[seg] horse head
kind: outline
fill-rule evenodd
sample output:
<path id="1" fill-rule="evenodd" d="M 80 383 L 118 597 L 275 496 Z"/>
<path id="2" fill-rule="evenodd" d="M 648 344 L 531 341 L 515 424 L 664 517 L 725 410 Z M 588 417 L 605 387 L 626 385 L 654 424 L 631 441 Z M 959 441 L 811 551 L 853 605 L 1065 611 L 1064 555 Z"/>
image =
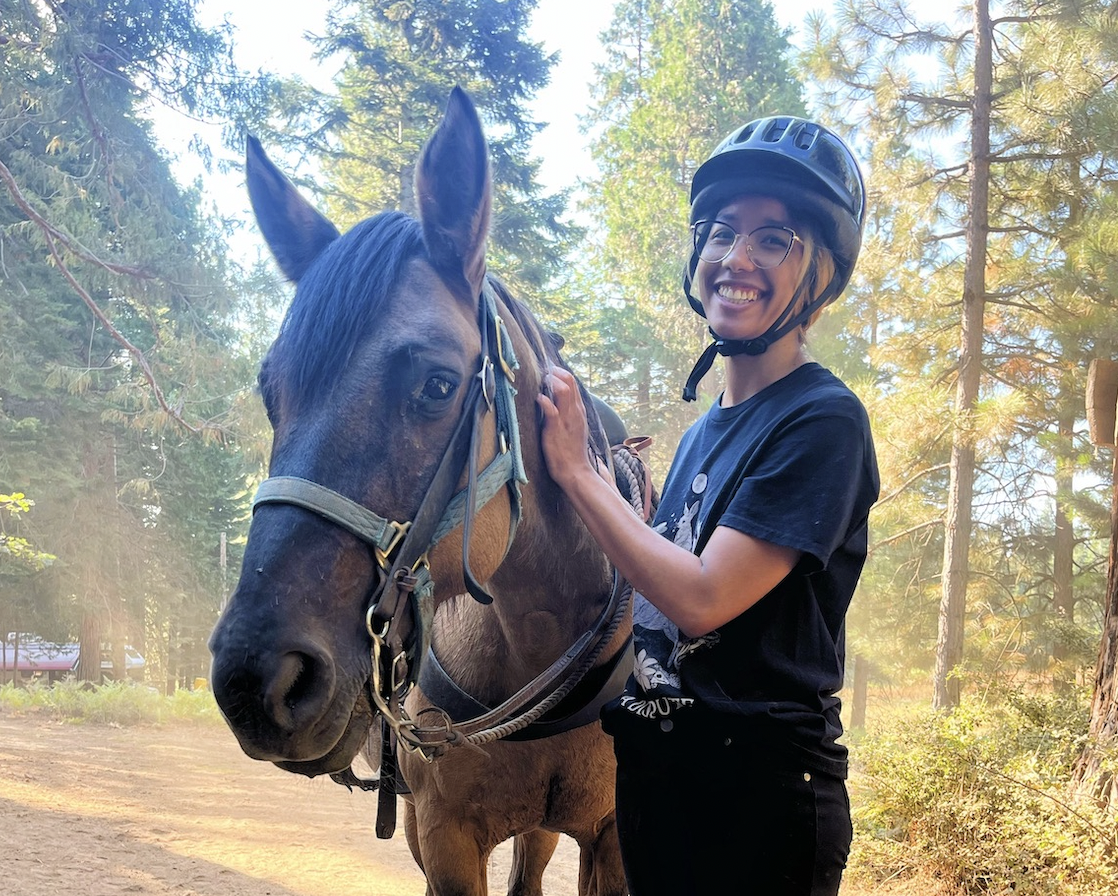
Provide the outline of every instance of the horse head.
<path id="1" fill-rule="evenodd" d="M 433 602 L 445 601 L 493 578 L 514 553 L 509 534 L 519 514 L 520 490 L 527 509 L 518 542 L 539 545 L 548 539 L 533 507 L 568 513 L 540 455 L 534 401 L 553 351 L 523 309 L 487 276 L 485 258 L 492 197 L 487 148 L 475 109 L 463 91 L 455 90 L 415 169 L 420 221 L 398 212 L 383 212 L 342 234 L 304 199 L 252 139 L 248 145 L 246 175 L 254 213 L 280 268 L 297 285 L 292 304 L 260 370 L 259 387 L 274 431 L 268 476 L 255 505 L 239 582 L 211 638 L 214 695 L 246 754 L 309 775 L 343 771 L 363 744 L 376 709 L 370 690 L 370 604 L 398 572 L 392 561 L 400 538 L 379 542 L 381 524 L 398 536 L 426 512 L 423 499 L 445 477 L 446 458 L 480 390 L 484 404 L 494 405 L 494 377 L 514 349 L 522 361 L 515 386 L 507 390 L 519 431 L 506 434 L 486 417 L 469 449 L 471 461 L 450 462 L 454 491 L 477 479 L 472 459 L 484 464 L 508 452 L 509 436 L 517 443 L 516 471 L 471 518 L 472 532 L 457 519 L 444 524 L 433 547 L 422 543 L 415 552 L 434 585 Z M 504 318 L 486 324 L 485 302 L 499 306 Z M 328 495 L 328 507 L 316 506 L 314 495 Z"/>

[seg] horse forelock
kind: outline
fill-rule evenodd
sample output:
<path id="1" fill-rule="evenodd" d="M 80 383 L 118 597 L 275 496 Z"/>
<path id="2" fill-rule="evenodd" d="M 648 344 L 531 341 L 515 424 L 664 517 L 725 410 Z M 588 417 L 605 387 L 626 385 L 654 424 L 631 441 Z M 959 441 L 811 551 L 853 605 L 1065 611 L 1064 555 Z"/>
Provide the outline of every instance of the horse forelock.
<path id="1" fill-rule="evenodd" d="M 384 212 L 361 222 L 328 246 L 303 275 L 268 360 L 269 377 L 282 377 L 300 401 L 315 401 L 327 394 L 356 351 L 386 312 L 387 300 L 400 281 L 406 263 L 425 252 L 420 223 L 402 212 Z"/>

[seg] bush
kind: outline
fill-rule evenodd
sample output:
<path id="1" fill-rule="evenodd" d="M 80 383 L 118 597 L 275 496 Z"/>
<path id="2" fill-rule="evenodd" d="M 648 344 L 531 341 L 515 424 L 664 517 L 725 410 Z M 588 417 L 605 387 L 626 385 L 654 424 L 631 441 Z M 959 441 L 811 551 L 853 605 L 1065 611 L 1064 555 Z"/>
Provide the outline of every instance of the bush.
<path id="1" fill-rule="evenodd" d="M 110 683 L 94 686 L 67 679 L 51 685 L 33 683 L 23 688 L 7 685 L 0 687 L 0 710 L 25 713 L 37 712 L 59 720 L 122 725 L 155 724 L 172 721 L 185 721 L 205 723 L 219 723 L 221 717 L 211 693 L 205 690 L 192 691 L 178 690 L 169 698 L 150 688 L 128 682 Z"/>
<path id="2" fill-rule="evenodd" d="M 1072 765 L 1081 750 L 1087 726 L 1086 706 L 1078 700 L 1040 698 L 1018 692 L 1004 695 L 997 704 L 966 704 L 949 715 L 935 715 L 928 709 L 903 711 L 852 745 L 854 764 L 851 785 L 856 833 L 850 876 L 880 880 L 908 876 L 939 880 L 945 891 L 963 894 L 1034 894 L 1040 896 L 1111 896 L 1118 891 L 1114 825 L 1093 808 L 1067 802 Z"/>

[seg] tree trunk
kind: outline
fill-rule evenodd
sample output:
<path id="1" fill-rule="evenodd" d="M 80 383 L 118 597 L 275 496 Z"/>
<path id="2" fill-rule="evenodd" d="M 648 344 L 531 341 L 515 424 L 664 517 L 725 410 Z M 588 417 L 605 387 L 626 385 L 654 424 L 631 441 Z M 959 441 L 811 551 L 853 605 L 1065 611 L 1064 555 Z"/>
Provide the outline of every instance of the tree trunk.
<path id="1" fill-rule="evenodd" d="M 1116 449 L 1112 469 L 1111 538 L 1104 612 L 1103 632 L 1096 672 L 1088 740 L 1077 764 L 1073 777 L 1073 789 L 1078 796 L 1096 801 L 1107 808 L 1112 814 L 1118 813 L 1118 782 L 1102 762 L 1107 749 L 1118 737 L 1118 449 Z"/>
<path id="2" fill-rule="evenodd" d="M 23 680 L 19 668 L 20 646 L 20 634 L 17 630 L 13 635 L 12 646 L 12 681 L 15 686 L 19 687 L 23 685 Z"/>
<path id="3" fill-rule="evenodd" d="M 79 681 L 97 684 L 101 684 L 101 646 L 103 638 L 104 622 L 101 612 L 87 610 L 82 617 L 79 641 L 79 655 L 76 676 Z"/>
<path id="4" fill-rule="evenodd" d="M 991 91 L 992 87 L 992 36 L 988 0 L 974 0 L 975 84 L 971 128 L 970 174 L 965 268 L 963 282 L 961 344 L 956 396 L 956 419 L 951 456 L 938 634 L 936 648 L 933 705 L 936 710 L 947 710 L 959 705 L 960 681 L 954 673 L 962 660 L 975 468 L 974 412 L 979 393 L 984 327 L 986 245 L 989 225 L 988 214 Z"/>
<path id="5" fill-rule="evenodd" d="M 649 427 L 651 423 L 650 415 L 652 402 L 652 380 L 651 365 L 646 353 L 642 352 L 641 356 L 636 363 L 637 382 L 636 403 L 638 410 L 636 415 L 641 424 L 640 433 L 652 431 Z"/>
<path id="6" fill-rule="evenodd" d="M 1056 625 L 1052 649 L 1053 669 L 1053 686 L 1058 693 L 1068 693 L 1074 677 L 1074 669 L 1069 669 L 1065 662 L 1069 654 L 1067 636 L 1068 628 L 1074 621 L 1074 599 L 1073 580 L 1074 528 L 1066 509 L 1074 488 L 1072 466 L 1057 456 L 1056 480 L 1055 521 L 1053 544 L 1053 607 Z M 1067 419 L 1066 411 L 1058 422 L 1061 444 L 1072 444 L 1074 419 Z M 1063 407 L 1071 407 L 1070 403 L 1064 403 Z"/>
<path id="7" fill-rule="evenodd" d="M 113 680 L 119 682 L 127 680 L 127 663 L 124 637 L 119 624 L 114 626 L 110 647 Z"/>

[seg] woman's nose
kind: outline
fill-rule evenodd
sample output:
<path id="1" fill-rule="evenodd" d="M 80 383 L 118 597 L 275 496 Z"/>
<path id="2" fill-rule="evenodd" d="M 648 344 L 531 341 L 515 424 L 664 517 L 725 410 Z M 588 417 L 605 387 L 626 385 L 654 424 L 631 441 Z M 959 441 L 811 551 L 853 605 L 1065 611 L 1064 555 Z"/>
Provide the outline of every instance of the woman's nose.
<path id="1" fill-rule="evenodd" d="M 750 257 L 750 252 L 746 238 L 744 236 L 738 235 L 733 244 L 729 253 L 723 261 L 723 264 L 729 267 L 733 270 L 755 270 L 756 266 Z"/>

